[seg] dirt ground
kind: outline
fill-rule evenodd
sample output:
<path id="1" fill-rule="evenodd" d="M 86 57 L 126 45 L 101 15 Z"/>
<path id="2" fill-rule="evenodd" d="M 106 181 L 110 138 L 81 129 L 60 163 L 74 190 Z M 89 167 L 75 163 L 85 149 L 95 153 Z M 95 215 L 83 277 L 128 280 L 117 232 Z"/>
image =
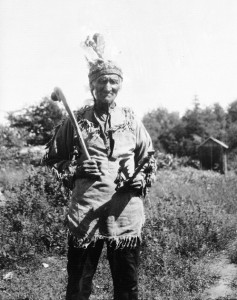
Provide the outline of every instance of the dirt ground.
<path id="1" fill-rule="evenodd" d="M 224 254 L 214 260 L 210 265 L 210 268 L 213 273 L 219 278 L 215 285 L 212 286 L 205 290 L 202 300 L 214 300 L 220 299 L 227 300 L 237 300 L 237 281 L 233 286 L 233 280 L 237 278 L 237 265 L 235 264 L 230 263 L 229 261 Z"/>

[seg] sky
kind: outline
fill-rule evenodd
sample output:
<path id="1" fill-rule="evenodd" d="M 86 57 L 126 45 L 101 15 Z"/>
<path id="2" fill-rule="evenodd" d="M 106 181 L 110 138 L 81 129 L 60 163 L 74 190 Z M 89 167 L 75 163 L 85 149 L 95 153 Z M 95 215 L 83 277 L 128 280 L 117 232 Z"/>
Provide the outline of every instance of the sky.
<path id="1" fill-rule="evenodd" d="M 49 96 L 56 85 L 62 89 L 72 109 L 76 109 L 84 105 L 91 96 L 88 87 L 88 69 L 81 45 L 88 35 L 92 35 L 97 31 L 105 36 L 107 56 L 117 62 L 123 70 L 124 76 L 123 86 L 117 99 L 118 105 L 132 106 L 139 117 L 156 108 L 165 108 L 170 112 L 179 112 L 181 116 L 192 107 L 196 96 L 202 107 L 210 106 L 218 102 L 225 110 L 237 97 L 237 0 L 93 0 L 0 0 L 0 123 L 7 111 L 19 110 L 25 107 L 39 103 L 45 96 Z"/>

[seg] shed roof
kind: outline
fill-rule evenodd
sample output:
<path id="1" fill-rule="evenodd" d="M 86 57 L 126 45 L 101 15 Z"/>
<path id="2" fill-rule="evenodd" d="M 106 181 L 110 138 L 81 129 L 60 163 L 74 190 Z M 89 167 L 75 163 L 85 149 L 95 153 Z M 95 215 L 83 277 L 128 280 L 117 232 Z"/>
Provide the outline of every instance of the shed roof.
<path id="1" fill-rule="evenodd" d="M 229 147 L 224 143 L 218 140 L 213 137 L 210 137 L 207 139 L 198 146 L 199 149 L 201 147 L 209 141 L 211 140 L 216 143 L 220 145 L 224 148 L 228 149 Z"/>

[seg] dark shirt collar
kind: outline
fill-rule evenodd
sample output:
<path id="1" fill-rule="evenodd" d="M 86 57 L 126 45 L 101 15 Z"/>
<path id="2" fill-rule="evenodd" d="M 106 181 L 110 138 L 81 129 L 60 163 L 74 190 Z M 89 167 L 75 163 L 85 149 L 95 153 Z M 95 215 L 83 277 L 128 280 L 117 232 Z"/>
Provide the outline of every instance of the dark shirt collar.
<path id="1" fill-rule="evenodd" d="M 96 115 L 100 117 L 101 116 L 110 114 L 112 110 L 113 111 L 115 109 L 116 105 L 116 103 L 114 102 L 109 106 L 108 111 L 103 110 L 99 108 L 96 104 L 95 102 L 94 106 L 94 110 L 96 114 Z"/>

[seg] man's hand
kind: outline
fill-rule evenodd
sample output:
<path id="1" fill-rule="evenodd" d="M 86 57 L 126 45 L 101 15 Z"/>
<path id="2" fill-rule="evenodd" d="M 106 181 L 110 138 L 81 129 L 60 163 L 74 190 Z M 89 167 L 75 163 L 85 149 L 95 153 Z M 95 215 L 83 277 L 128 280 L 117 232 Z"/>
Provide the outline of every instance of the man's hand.
<path id="1" fill-rule="evenodd" d="M 93 178 L 98 177 L 102 175 L 98 168 L 97 164 L 95 160 L 91 159 L 92 160 L 84 160 L 81 165 L 77 167 L 75 174 L 76 177 L 86 177 Z"/>
<path id="2" fill-rule="evenodd" d="M 144 185 L 144 177 L 140 174 L 139 174 L 133 179 L 128 181 L 129 185 L 129 187 L 134 189 L 135 190 L 139 191 Z"/>

